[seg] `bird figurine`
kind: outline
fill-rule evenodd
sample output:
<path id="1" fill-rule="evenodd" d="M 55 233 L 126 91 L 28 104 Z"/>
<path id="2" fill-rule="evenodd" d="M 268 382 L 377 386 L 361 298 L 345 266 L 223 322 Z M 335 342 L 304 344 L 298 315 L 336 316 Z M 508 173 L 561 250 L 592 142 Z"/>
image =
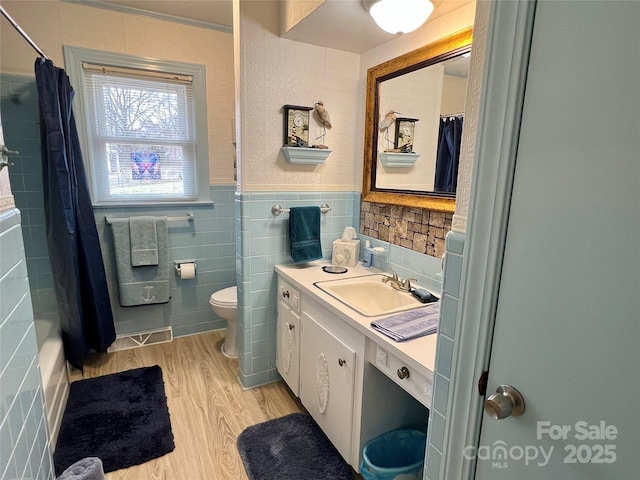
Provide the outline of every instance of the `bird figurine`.
<path id="1" fill-rule="evenodd" d="M 397 114 L 402 114 L 392 109 L 388 111 L 388 112 L 384 117 L 380 123 L 379 127 L 380 131 L 382 131 L 388 129 L 395 121 L 397 117 Z"/>
<path id="2" fill-rule="evenodd" d="M 329 114 L 324 105 L 322 101 L 318 101 L 318 102 L 314 104 L 314 110 L 318 117 L 321 123 L 324 128 L 333 128 L 330 119 Z"/>
<path id="3" fill-rule="evenodd" d="M 390 147 L 393 143 L 389 138 L 389 127 L 396 121 L 397 115 L 401 113 L 391 109 L 387 113 L 381 121 L 379 125 L 380 131 L 385 131 L 385 135 L 384 139 Z"/>
<path id="4" fill-rule="evenodd" d="M 318 102 L 314 104 L 314 111 L 323 128 L 322 134 L 314 139 L 317 140 L 321 139 L 321 144 L 311 146 L 314 148 L 318 148 L 325 149 L 329 148 L 324 145 L 324 139 L 326 135 L 326 129 L 332 127 L 328 111 L 326 109 L 322 101 L 318 101 Z"/>

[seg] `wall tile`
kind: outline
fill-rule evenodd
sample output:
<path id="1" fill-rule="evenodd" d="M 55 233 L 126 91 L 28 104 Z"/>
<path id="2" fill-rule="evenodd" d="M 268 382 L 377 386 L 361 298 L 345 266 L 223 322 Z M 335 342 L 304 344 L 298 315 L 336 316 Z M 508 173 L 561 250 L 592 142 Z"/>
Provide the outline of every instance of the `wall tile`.
<path id="1" fill-rule="evenodd" d="M 53 470 L 40 467 L 43 458 L 47 458 L 47 465 L 51 464 L 47 433 L 42 434 L 41 430 L 46 427 L 44 415 L 44 403 L 38 364 L 38 354 L 24 250 L 22 246 L 22 232 L 19 213 L 16 209 L 0 213 L 0 293 L 3 305 L 14 305 L 10 311 L 3 307 L 0 319 L 0 480 L 23 478 L 53 479 Z"/>
<path id="2" fill-rule="evenodd" d="M 453 351 L 453 341 L 444 335 L 442 334 L 438 336 L 437 347 L 436 367 L 436 371 L 449 379 L 451 372 L 452 357 Z"/>
<path id="3" fill-rule="evenodd" d="M 437 372 L 434 388 L 434 399 L 432 407 L 436 410 L 443 415 L 447 415 L 447 406 L 449 386 L 449 380 L 442 375 Z"/>
<path id="4" fill-rule="evenodd" d="M 444 294 L 441 299 L 441 305 L 440 332 L 445 335 L 451 338 L 455 338 L 456 317 L 457 313 L 458 300 L 448 294 Z"/>
<path id="5" fill-rule="evenodd" d="M 430 436 L 430 443 L 435 447 L 441 450 L 444 442 L 444 438 L 445 426 L 446 421 L 445 417 L 441 415 L 437 412 L 432 410 L 431 416 L 429 424 Z"/>

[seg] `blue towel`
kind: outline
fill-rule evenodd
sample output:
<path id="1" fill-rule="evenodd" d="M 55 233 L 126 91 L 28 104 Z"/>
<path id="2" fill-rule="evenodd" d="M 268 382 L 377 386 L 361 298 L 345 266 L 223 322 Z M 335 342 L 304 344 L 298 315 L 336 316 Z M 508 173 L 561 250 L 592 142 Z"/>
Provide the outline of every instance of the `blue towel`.
<path id="1" fill-rule="evenodd" d="M 322 253 L 320 237 L 320 208 L 316 206 L 308 207 L 294 207 L 290 208 L 289 219 L 289 234 L 291 254 L 294 262 L 307 262 L 322 258 Z"/>
<path id="2" fill-rule="evenodd" d="M 130 228 L 131 254 L 131 263 L 133 267 L 137 267 L 151 265 L 158 265 L 158 252 L 156 224 L 155 216 L 141 216 L 139 217 L 133 217 L 129 218 Z"/>
<path id="3" fill-rule="evenodd" d="M 371 322 L 371 327 L 398 342 L 405 341 L 435 333 L 437 331 L 440 308 L 440 301 L 424 307 L 395 314 L 376 321 Z"/>
<path id="4" fill-rule="evenodd" d="M 120 306 L 129 306 L 144 305 L 169 302 L 170 296 L 170 267 L 169 262 L 167 222 L 166 217 L 156 217 L 156 225 L 158 248 L 158 265 L 152 265 L 133 267 L 131 259 L 131 247 L 129 218 L 115 218 L 110 222 L 113 235 L 119 291 Z"/>

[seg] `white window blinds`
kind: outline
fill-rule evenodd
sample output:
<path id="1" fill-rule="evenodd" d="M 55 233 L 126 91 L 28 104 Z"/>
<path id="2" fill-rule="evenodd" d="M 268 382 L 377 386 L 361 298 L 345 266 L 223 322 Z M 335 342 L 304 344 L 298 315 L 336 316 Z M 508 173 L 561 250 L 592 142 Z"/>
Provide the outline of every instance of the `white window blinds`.
<path id="1" fill-rule="evenodd" d="M 94 188 L 97 202 L 176 201 L 188 201 L 197 199 L 196 160 L 196 129 L 194 117 L 194 99 L 191 76 L 96 65 L 83 63 L 87 121 Z"/>

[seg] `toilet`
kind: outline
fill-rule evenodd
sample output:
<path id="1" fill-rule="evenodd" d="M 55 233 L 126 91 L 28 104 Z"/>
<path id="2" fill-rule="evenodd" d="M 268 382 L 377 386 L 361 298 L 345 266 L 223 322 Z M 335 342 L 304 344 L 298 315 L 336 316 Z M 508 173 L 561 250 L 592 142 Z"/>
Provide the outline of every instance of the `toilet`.
<path id="1" fill-rule="evenodd" d="M 225 340 L 221 348 L 221 352 L 228 358 L 238 358 L 236 342 L 237 320 L 237 286 L 232 286 L 213 293 L 210 298 L 210 304 L 215 314 L 221 318 L 227 321 L 227 330 Z"/>

